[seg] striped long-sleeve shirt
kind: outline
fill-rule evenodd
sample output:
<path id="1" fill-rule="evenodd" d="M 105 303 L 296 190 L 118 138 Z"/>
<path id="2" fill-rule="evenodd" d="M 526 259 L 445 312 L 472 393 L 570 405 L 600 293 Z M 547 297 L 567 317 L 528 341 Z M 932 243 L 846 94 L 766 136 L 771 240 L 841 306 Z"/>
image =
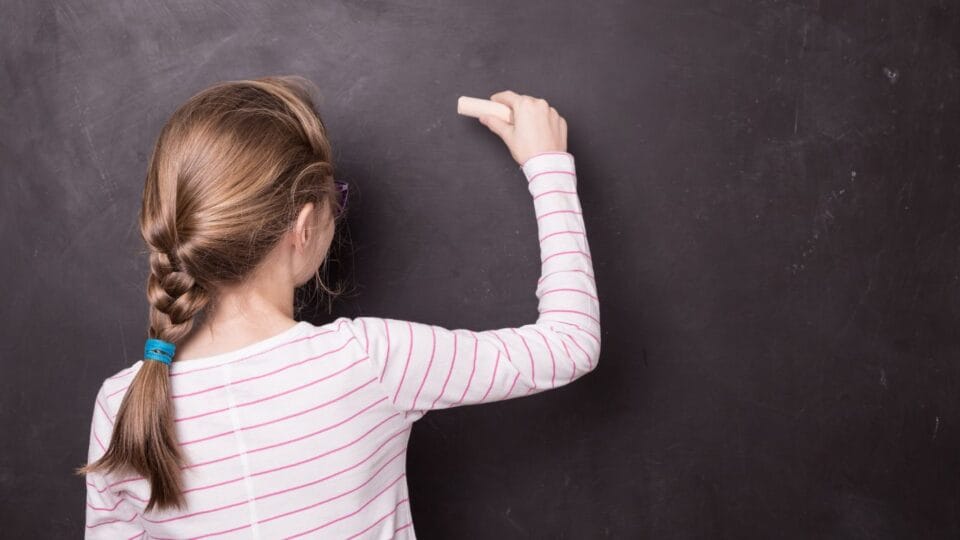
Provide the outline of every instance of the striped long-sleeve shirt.
<path id="1" fill-rule="evenodd" d="M 87 475 L 86 539 L 177 538 L 269 539 L 290 538 L 415 538 L 406 479 L 405 456 L 412 423 L 431 410 L 523 397 L 568 384 L 596 367 L 600 351 L 599 305 L 582 212 L 577 193 L 573 155 L 565 152 L 546 152 L 532 157 L 519 167 L 526 177 L 536 213 L 542 264 L 536 287 L 539 316 L 534 324 L 483 331 L 452 329 L 417 322 L 376 317 L 338 318 L 320 327 L 303 320 L 279 334 L 231 352 L 171 363 L 170 376 L 176 438 L 187 462 L 181 469 L 187 504 L 184 510 L 143 512 L 151 490 L 147 480 L 137 475 Z M 88 458 L 90 463 L 104 454 L 120 404 L 143 359 L 105 379 L 97 395 L 93 409 Z"/>

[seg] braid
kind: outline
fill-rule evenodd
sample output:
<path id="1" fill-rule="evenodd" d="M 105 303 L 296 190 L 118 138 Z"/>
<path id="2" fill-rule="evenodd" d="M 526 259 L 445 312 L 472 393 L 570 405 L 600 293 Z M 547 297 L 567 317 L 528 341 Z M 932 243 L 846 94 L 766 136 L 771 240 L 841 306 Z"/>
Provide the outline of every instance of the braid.
<path id="1" fill-rule="evenodd" d="M 129 469 L 149 480 L 152 493 L 145 509 L 183 507 L 186 503 L 183 491 L 181 472 L 184 465 L 184 457 L 175 436 L 174 418 L 169 377 L 169 366 L 164 362 L 145 361 L 131 382 L 117 413 L 110 445 L 95 467 L 109 470 Z M 207 289 L 174 262 L 165 250 L 153 249 L 154 243 L 150 243 L 150 271 L 147 282 L 147 295 L 151 305 L 149 334 L 153 337 L 176 343 L 189 333 L 194 324 L 194 317 L 211 301 Z"/>
<path id="2" fill-rule="evenodd" d="M 150 250 L 150 271 L 147 282 L 147 296 L 151 305 L 150 322 L 152 337 L 157 337 L 175 343 L 189 333 L 194 323 L 194 318 L 210 301 L 210 296 L 206 288 L 188 273 L 174 264 L 166 251 L 160 250 Z"/>

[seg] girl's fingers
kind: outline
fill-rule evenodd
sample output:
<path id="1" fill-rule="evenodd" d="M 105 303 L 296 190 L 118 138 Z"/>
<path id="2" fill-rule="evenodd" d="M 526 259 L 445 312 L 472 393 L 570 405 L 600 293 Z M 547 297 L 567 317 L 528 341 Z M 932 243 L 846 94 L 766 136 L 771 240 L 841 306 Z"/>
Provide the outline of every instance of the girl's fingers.
<path id="1" fill-rule="evenodd" d="M 510 90 L 504 90 L 490 96 L 490 100 L 496 102 L 504 104 L 515 110 L 520 98 L 520 95 Z"/>
<path id="2" fill-rule="evenodd" d="M 479 117 L 479 121 L 504 140 L 507 141 L 510 135 L 512 128 L 512 124 L 507 123 L 496 117 L 489 115 L 484 115 Z"/>

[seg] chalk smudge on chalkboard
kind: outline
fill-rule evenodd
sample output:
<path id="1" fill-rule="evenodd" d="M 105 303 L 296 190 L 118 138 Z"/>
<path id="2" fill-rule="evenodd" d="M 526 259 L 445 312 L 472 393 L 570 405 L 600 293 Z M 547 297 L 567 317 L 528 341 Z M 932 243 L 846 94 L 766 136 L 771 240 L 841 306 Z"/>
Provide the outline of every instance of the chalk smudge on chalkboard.
<path id="1" fill-rule="evenodd" d="M 801 253 L 801 259 L 805 259 L 813 254 L 816 249 L 819 238 L 826 233 L 835 218 L 834 211 L 840 206 L 842 197 L 847 191 L 846 187 L 831 191 L 821 205 L 822 209 L 816 213 L 814 220 L 814 224 L 811 236 L 806 240 L 804 248 Z M 805 262 L 792 263 L 790 268 L 793 274 L 796 275 L 805 268 Z M 849 183 L 854 183 L 857 175 L 856 170 L 851 170 L 849 178 Z"/>
<path id="2" fill-rule="evenodd" d="M 505 516 L 507 520 L 512 526 L 525 535 L 527 534 L 527 531 L 520 526 L 517 522 L 510 517 L 511 507 L 507 507 L 505 512 Z"/>
<path id="3" fill-rule="evenodd" d="M 938 431 L 940 423 L 940 418 L 941 417 L 937 416 L 935 418 L 935 422 L 933 434 L 932 439 L 933 440 L 936 438 Z"/>
<path id="4" fill-rule="evenodd" d="M 109 208 L 115 205 L 114 193 L 118 190 L 117 182 L 107 176 L 101 157 L 97 150 L 97 145 L 92 137 L 88 123 L 86 119 L 86 112 L 89 107 L 81 107 L 80 91 L 77 85 L 74 85 L 73 99 L 74 103 L 74 108 L 77 114 L 80 131 L 83 135 L 88 147 L 92 165 L 96 170 L 101 180 L 99 186 L 107 198 Z"/>
<path id="5" fill-rule="evenodd" d="M 886 77 L 891 84 L 895 84 L 899 77 L 899 72 L 895 69 L 888 67 L 884 67 L 883 72 Z"/>

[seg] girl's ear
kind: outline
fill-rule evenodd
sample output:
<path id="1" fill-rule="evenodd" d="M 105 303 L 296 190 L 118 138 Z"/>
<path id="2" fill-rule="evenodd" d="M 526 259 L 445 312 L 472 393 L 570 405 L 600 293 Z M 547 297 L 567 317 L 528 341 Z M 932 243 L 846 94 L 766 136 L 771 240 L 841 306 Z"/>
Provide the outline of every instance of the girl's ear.
<path id="1" fill-rule="evenodd" d="M 295 248 L 299 251 L 306 251 L 307 247 L 312 240 L 314 235 L 318 234 L 316 227 L 317 218 L 316 213 L 315 206 L 312 202 L 308 202 L 300 210 L 295 226 Z"/>

